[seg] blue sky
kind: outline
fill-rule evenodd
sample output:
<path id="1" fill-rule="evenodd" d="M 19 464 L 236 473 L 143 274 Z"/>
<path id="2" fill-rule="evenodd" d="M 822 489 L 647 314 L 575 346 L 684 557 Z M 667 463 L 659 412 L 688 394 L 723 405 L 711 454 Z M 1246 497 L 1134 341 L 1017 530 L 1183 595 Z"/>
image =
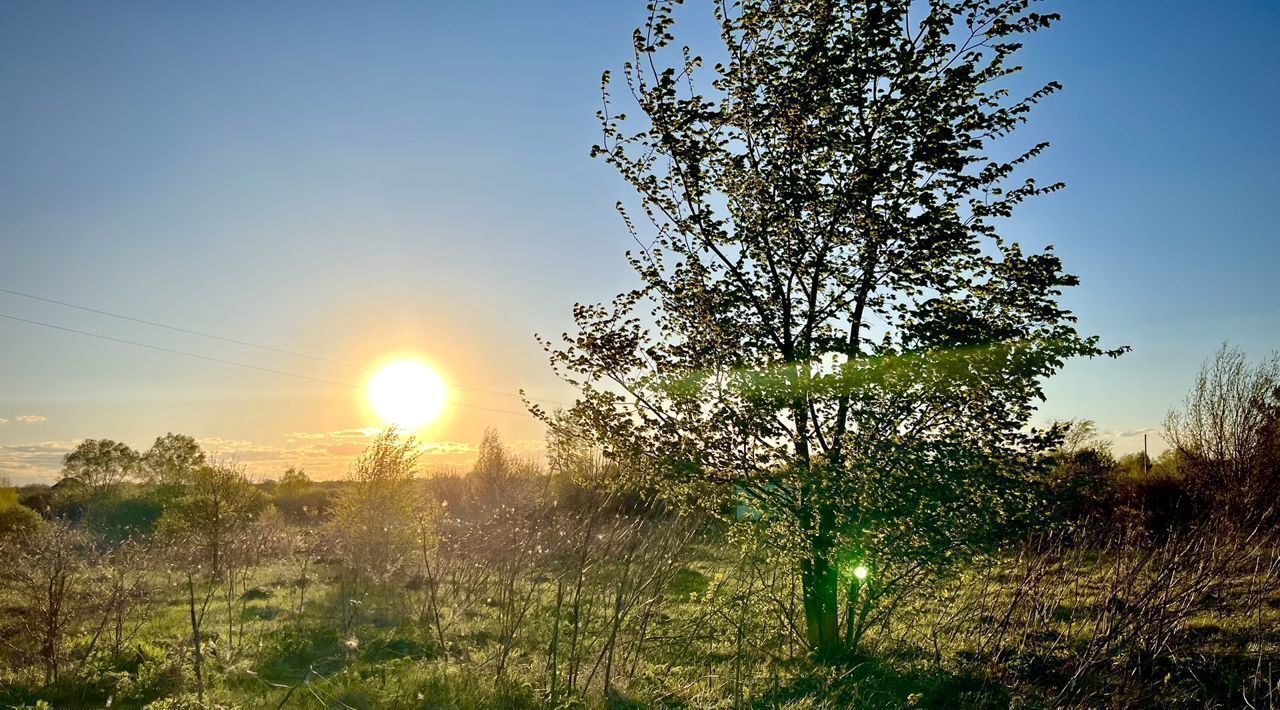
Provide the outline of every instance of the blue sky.
<path id="1" fill-rule="evenodd" d="M 6 3 L 0 16 L 0 286 L 269 345 L 363 363 L 403 350 L 429 356 L 454 382 L 568 401 L 531 335 L 563 331 L 573 302 L 606 299 L 633 282 L 621 255 L 630 242 L 611 205 L 630 194 L 604 164 L 591 160 L 600 71 L 624 62 L 644 2 L 567 0 L 559 2 L 307 3 Z M 1263 0 L 1130 0 L 1055 2 L 1066 18 L 1056 29 L 1033 39 L 1023 58 L 1029 79 L 1061 81 L 1067 89 L 1044 104 L 1018 139 L 1055 142 L 1033 171 L 1041 180 L 1063 179 L 1069 189 L 1024 208 L 1006 233 L 1031 245 L 1052 243 L 1084 284 L 1068 297 L 1086 330 L 1135 349 L 1122 359 L 1073 363 L 1050 384 L 1042 418 L 1090 417 L 1115 434 L 1155 428 L 1189 385 L 1199 362 L 1228 338 L 1254 356 L 1280 348 L 1280 248 L 1272 174 L 1280 154 L 1280 60 L 1272 47 L 1280 31 L 1280 3 Z M 70 441 L 86 437 L 118 438 L 141 448 L 165 431 L 185 431 L 271 475 L 285 461 L 337 469 L 366 420 L 351 389 L 219 365 L 0 320 L 0 472 L 19 480 L 49 473 Z M 0 293 L 0 313 L 357 384 L 365 373 L 124 323 Z M 459 458 L 489 424 L 528 449 L 541 437 L 537 424 L 516 414 L 460 408 L 430 436 Z M 516 399 L 467 390 L 457 400 L 494 409 L 521 410 Z M 685 38 L 697 47 L 712 41 L 705 22 L 690 21 Z M 1119 438 L 1122 450 L 1140 446 L 1140 435 Z M 691 0 L 688 14 L 706 17 L 706 4 Z"/>

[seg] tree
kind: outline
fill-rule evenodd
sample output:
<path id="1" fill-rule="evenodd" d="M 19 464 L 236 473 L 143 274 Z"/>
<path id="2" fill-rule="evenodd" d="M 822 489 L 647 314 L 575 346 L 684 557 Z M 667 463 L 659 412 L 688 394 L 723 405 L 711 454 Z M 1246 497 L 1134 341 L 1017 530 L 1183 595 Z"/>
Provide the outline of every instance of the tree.
<path id="1" fill-rule="evenodd" d="M 205 464 L 205 455 L 194 438 L 188 435 L 168 433 L 157 438 L 150 449 L 142 457 L 142 468 L 148 482 L 162 486 L 179 486 L 189 482 L 199 467 Z"/>
<path id="2" fill-rule="evenodd" d="M 641 283 L 608 304 L 574 306 L 577 333 L 546 345 L 556 370 L 583 393 L 568 413 L 622 468 L 669 497 L 718 506 L 743 495 L 759 510 L 778 544 L 794 548 L 803 588 L 807 642 L 819 657 L 830 658 L 857 641 L 882 596 L 923 567 L 948 565 L 1033 514 L 1042 456 L 1062 432 L 1027 428 L 1042 382 L 1071 357 L 1101 355 L 1096 338 L 1080 336 L 1059 300 L 1063 288 L 1078 284 L 1052 252 L 1029 253 L 1000 235 L 997 226 L 1025 200 L 1062 187 L 1015 177 L 1048 143 L 989 156 L 1059 84 L 1051 82 L 1017 99 L 1008 86 L 1022 37 L 1051 25 L 1059 16 L 1030 11 L 1031 0 L 909 0 L 710 3 L 721 30 L 723 60 L 710 68 L 690 48 L 674 51 L 675 0 L 656 0 L 634 39 L 634 60 L 625 66 L 625 85 L 643 120 L 635 123 L 616 110 L 609 73 L 603 77 L 602 143 L 592 148 L 635 189 L 654 236 L 644 241 L 624 205 L 617 206 L 638 247 L 627 255 Z"/>
<path id="3" fill-rule="evenodd" d="M 303 469 L 296 467 L 291 467 L 286 470 L 274 491 L 271 503 L 279 513 L 291 522 L 307 525 L 313 524 L 322 517 L 327 517 L 333 502 L 333 489 L 315 486 Z"/>
<path id="4" fill-rule="evenodd" d="M 1280 492 L 1280 353 L 1274 353 L 1252 366 L 1243 352 L 1224 343 L 1213 358 L 1203 363 L 1195 384 L 1184 400 L 1181 410 L 1170 411 L 1165 422 L 1166 435 L 1192 476 L 1194 485 L 1203 497 L 1253 512 L 1256 505 L 1274 506 L 1274 496 Z"/>
<path id="5" fill-rule="evenodd" d="M 487 428 L 480 443 L 476 461 L 469 475 L 477 497 L 482 501 L 490 503 L 502 503 L 510 493 L 511 484 L 517 475 L 515 462 L 503 443 L 496 429 Z"/>
<path id="6" fill-rule="evenodd" d="M 230 553 L 249 533 L 250 525 L 265 505 L 262 495 L 235 466 L 218 463 L 207 463 L 197 468 L 182 488 L 181 493 L 160 519 L 159 535 L 168 542 L 167 552 L 171 562 L 185 578 L 187 611 L 191 632 L 193 666 L 199 700 L 203 705 L 205 688 L 203 646 L 203 632 L 206 614 L 220 581 L 232 583 L 236 556 Z"/>
<path id="7" fill-rule="evenodd" d="M 159 526 L 162 535 L 179 543 L 191 553 L 190 564 L 207 567 L 212 576 L 218 576 L 223 568 L 223 555 L 234 536 L 246 529 L 263 508 L 265 504 L 260 492 L 247 480 L 242 471 L 230 465 L 215 463 L 198 467 L 173 505 L 164 513 Z"/>
<path id="8" fill-rule="evenodd" d="M 599 448 L 590 445 L 591 434 L 564 412 L 558 411 L 552 415 L 552 424 L 547 431 L 546 448 L 549 482 L 556 504 L 572 510 L 595 510 L 607 501 L 624 502 L 624 507 L 637 507 L 640 501 L 615 488 L 619 478 L 615 463 L 606 457 Z"/>
<path id="9" fill-rule="evenodd" d="M 307 475 L 303 469 L 296 467 L 290 467 L 284 473 L 279 485 L 278 495 L 284 497 L 294 497 L 299 496 L 307 492 L 311 487 L 311 480 Z"/>
<path id="10" fill-rule="evenodd" d="M 1055 497 L 1066 519 L 1084 519 L 1114 506 L 1114 482 L 1112 478 L 1117 462 L 1112 450 L 1114 445 L 1097 430 L 1096 423 L 1090 420 L 1074 420 L 1058 424 L 1064 431 L 1063 440 L 1052 454 Z"/>
<path id="11" fill-rule="evenodd" d="M 125 444 L 106 439 L 96 440 L 90 439 L 82 442 L 64 457 L 64 476 L 84 483 L 95 493 L 100 493 L 131 477 L 137 473 L 140 460 L 140 454 Z"/>
<path id="12" fill-rule="evenodd" d="M 1098 431 L 1095 421 L 1084 419 L 1079 419 L 1059 423 L 1063 431 L 1063 438 L 1058 449 L 1059 453 L 1066 456 L 1072 456 L 1087 452 L 1092 452 L 1101 459 L 1113 459 L 1113 443 Z"/>
<path id="13" fill-rule="evenodd" d="M 405 557 L 413 551 L 417 537 L 415 526 L 416 519 L 412 485 L 421 451 L 416 439 L 412 436 L 404 437 L 393 427 L 379 433 L 357 460 L 349 477 L 349 484 L 337 500 L 332 523 L 339 550 L 349 569 L 363 580 L 382 584 L 400 569 Z"/>

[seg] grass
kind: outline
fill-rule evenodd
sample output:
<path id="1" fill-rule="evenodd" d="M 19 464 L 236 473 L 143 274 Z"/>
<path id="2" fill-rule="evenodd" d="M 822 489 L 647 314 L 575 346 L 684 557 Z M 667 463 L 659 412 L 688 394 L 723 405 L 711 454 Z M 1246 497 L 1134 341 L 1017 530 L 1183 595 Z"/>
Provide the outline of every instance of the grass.
<path id="1" fill-rule="evenodd" d="M 747 589 L 734 553 L 703 543 L 686 553 L 646 615 L 641 605 L 623 622 L 607 688 L 609 615 L 620 568 L 605 566 L 585 584 L 576 659 L 570 656 L 570 607 L 545 572 L 530 569 L 515 582 L 529 604 L 500 674 L 504 609 L 491 586 L 477 600 L 450 612 L 445 647 L 424 612 L 425 586 L 403 580 L 355 600 L 342 597 L 338 567 L 330 561 L 313 567 L 306 612 L 297 614 L 295 568 L 281 561 L 255 567 L 229 606 L 216 588 L 203 629 L 207 706 L 318 708 L 621 708 L 625 707 L 814 708 L 1046 707 L 1064 700 L 1057 691 L 1070 682 L 1077 688 L 1067 705 L 1098 706 L 1195 707 L 1229 703 L 1250 686 L 1257 697 L 1275 698 L 1257 683 L 1275 665 L 1280 676 L 1280 592 L 1271 592 L 1255 614 L 1214 604 L 1189 618 L 1175 645 L 1146 659 L 1132 655 L 1125 669 L 1110 660 L 1082 675 L 1076 672 L 1090 652 L 1092 623 L 1106 613 L 1106 554 L 1081 554 L 1093 570 L 1077 570 L 1080 597 L 1045 605 L 1034 622 L 1022 619 L 996 649 L 983 645 L 1017 597 L 1024 570 L 1008 562 L 973 571 L 906 599 L 892 623 L 872 630 L 860 655 L 830 666 L 814 665 L 786 630 L 760 587 Z M 132 611 L 137 625 L 118 654 L 100 650 L 84 659 L 90 624 L 72 642 L 62 680 L 42 688 L 37 667 L 0 669 L 0 706 L 29 707 L 43 701 L 57 708 L 179 708 L 196 706 L 185 576 L 157 571 L 147 575 L 152 599 Z M 559 645 L 554 683 L 549 663 L 553 636 Z M 353 624 L 343 614 L 352 604 L 360 607 Z"/>

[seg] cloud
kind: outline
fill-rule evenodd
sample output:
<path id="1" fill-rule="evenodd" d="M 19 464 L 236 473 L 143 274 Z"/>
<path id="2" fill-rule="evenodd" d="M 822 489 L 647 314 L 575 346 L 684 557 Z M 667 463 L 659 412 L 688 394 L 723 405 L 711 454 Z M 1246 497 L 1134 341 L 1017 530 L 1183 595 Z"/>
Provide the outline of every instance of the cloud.
<path id="1" fill-rule="evenodd" d="M 322 433 L 293 432 L 287 435 L 287 439 L 292 440 L 299 440 L 297 439 L 305 440 L 322 439 L 326 437 L 326 434 Z"/>
<path id="2" fill-rule="evenodd" d="M 51 482 L 57 479 L 61 472 L 63 456 L 74 448 L 77 442 L 47 441 L 32 444 L 0 445 L 0 471 L 9 478 L 11 483 L 17 485 L 39 482 Z"/>
<path id="3" fill-rule="evenodd" d="M 1151 427 L 1127 430 L 1121 431 L 1117 429 L 1106 433 L 1113 437 L 1119 438 L 1140 437 L 1144 435 L 1160 435 L 1164 432 L 1160 429 Z"/>
<path id="4" fill-rule="evenodd" d="M 279 444 L 267 444 L 249 440 L 220 437 L 201 437 L 196 441 L 211 459 L 240 467 L 255 480 L 276 479 L 289 467 L 301 467 L 315 479 L 337 479 L 346 477 L 354 462 L 379 430 L 354 428 L 324 432 L 295 432 L 287 434 Z M 0 473 L 6 475 L 16 484 L 39 482 L 51 483 L 60 477 L 62 459 L 78 442 L 51 441 L 32 444 L 0 446 Z M 425 475 L 441 471 L 464 471 L 470 469 L 478 448 L 476 444 L 449 440 L 420 441 L 420 465 Z M 522 458 L 538 458 L 546 452 L 543 442 L 535 440 L 519 440 L 508 444 L 509 451 Z"/>
<path id="5" fill-rule="evenodd" d="M 1155 455 L 1170 447 L 1164 437 L 1162 429 L 1153 427 L 1125 430 L 1114 430 L 1105 432 L 1104 436 L 1114 444 L 1118 453 L 1130 453 L 1143 450 L 1143 435 L 1148 436 L 1148 446 L 1151 454 Z"/>
<path id="6" fill-rule="evenodd" d="M 290 440 L 320 440 L 328 438 L 343 439 L 353 439 L 371 438 L 381 430 L 374 428 L 353 428 L 321 433 L 299 432 L 295 432 L 288 434 L 286 438 Z"/>
<path id="7" fill-rule="evenodd" d="M 340 430 L 328 433 L 328 436 L 334 438 L 370 438 L 378 434 L 381 430 L 377 428 L 368 427 L 366 428 L 361 428 Z"/>
<path id="8" fill-rule="evenodd" d="M 450 441 L 437 441 L 435 442 L 423 442 L 421 448 L 424 454 L 431 455 L 460 454 L 475 453 L 479 448 L 472 444 Z"/>
<path id="9" fill-rule="evenodd" d="M 197 440 L 202 448 L 214 458 L 243 467 L 252 477 L 277 479 L 285 469 L 295 466 L 305 469 L 314 479 L 344 478 L 349 472 L 352 464 L 381 430 L 376 428 L 353 428 L 323 432 L 292 432 L 286 435 L 283 445 L 266 445 L 249 441 L 210 437 Z M 454 441 L 420 441 L 419 446 L 422 457 L 420 462 L 425 473 L 444 468 L 467 468 L 474 459 L 477 449 L 476 444 Z"/>
<path id="10" fill-rule="evenodd" d="M 48 417 L 41 415 L 28 414 L 16 416 L 13 421 L 21 423 L 38 423 L 48 421 Z M 0 425 L 9 423 L 11 420 L 3 418 L 0 418 Z"/>

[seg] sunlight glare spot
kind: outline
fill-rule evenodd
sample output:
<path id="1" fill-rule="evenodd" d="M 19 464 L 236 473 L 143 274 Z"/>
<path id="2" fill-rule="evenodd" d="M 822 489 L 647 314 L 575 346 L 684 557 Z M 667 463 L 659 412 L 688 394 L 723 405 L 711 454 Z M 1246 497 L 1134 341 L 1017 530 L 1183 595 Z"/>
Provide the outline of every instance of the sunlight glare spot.
<path id="1" fill-rule="evenodd" d="M 419 429 L 433 422 L 444 412 L 448 398 L 444 381 L 430 365 L 418 360 L 407 359 L 392 362 L 379 368 L 370 381 L 367 390 L 368 399 L 376 415 L 386 423 L 408 430 Z"/>

